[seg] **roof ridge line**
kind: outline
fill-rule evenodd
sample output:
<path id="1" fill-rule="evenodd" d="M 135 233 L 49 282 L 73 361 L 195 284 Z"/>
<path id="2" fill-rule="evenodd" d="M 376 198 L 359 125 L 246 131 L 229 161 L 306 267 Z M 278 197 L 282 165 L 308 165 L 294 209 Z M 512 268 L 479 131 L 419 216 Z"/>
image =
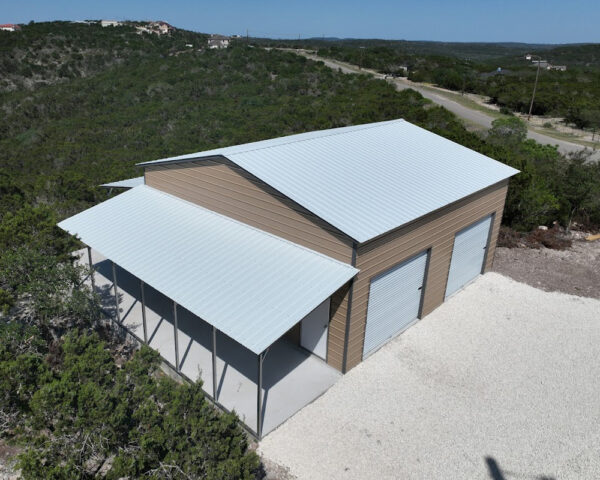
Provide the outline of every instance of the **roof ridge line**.
<path id="1" fill-rule="evenodd" d="M 360 270 L 349 264 L 333 258 L 324 254 L 276 235 L 240 221 L 219 213 L 202 206 L 163 191 L 144 184 L 135 187 L 130 190 L 131 191 L 139 188 L 150 189 L 161 194 L 185 203 L 191 206 L 207 212 L 212 215 L 220 217 L 232 222 L 248 228 L 293 246 L 317 255 L 332 262 L 357 271 Z"/>
<path id="2" fill-rule="evenodd" d="M 180 161 L 189 161 L 217 156 L 221 156 L 229 158 L 229 155 L 236 155 L 265 149 L 274 148 L 284 145 L 288 145 L 305 141 L 314 140 L 314 138 L 299 139 L 287 141 L 277 145 L 259 147 L 243 150 L 232 154 L 230 153 L 216 152 L 219 150 L 231 149 L 245 145 L 249 145 L 257 143 L 271 141 L 308 134 L 320 132 L 325 130 L 313 130 L 311 131 L 298 133 L 281 137 L 271 138 L 264 139 L 237 145 L 232 145 L 225 147 L 218 147 L 198 152 L 194 152 L 173 157 L 168 157 L 161 159 L 147 161 L 136 163 L 136 166 L 143 166 L 155 164 L 170 163 L 176 163 Z M 384 124 L 388 124 L 398 122 L 406 122 L 405 118 L 396 118 L 398 119 L 386 120 L 365 124 L 355 125 L 351 125 L 329 129 L 334 131 L 320 136 L 317 138 L 323 138 L 351 133 L 347 131 L 339 132 L 334 132 L 337 130 L 355 128 L 353 131 L 380 127 Z M 206 152 L 214 152 L 205 155 Z"/>
<path id="3" fill-rule="evenodd" d="M 298 139 L 280 143 L 282 144 L 261 147 L 245 150 L 231 154 L 219 154 L 227 158 L 230 155 L 235 155 L 279 147 L 283 145 L 287 145 L 313 140 L 316 138 L 306 138 L 308 139 Z M 382 124 L 386 124 L 405 121 L 402 118 L 396 119 L 361 125 L 351 125 L 344 127 L 339 127 L 330 130 L 348 129 L 346 128 L 356 127 L 356 130 L 364 130 L 372 128 L 377 128 L 383 126 Z M 317 138 L 323 138 L 351 133 L 347 131 L 339 132 L 340 131 L 322 135 Z M 318 131 L 305 132 L 288 136 L 280 137 L 279 138 L 284 138 L 317 132 Z M 226 148 L 234 148 L 235 146 L 230 147 L 223 147 Z M 250 142 L 254 144 L 259 142 Z M 266 139 L 269 140 L 277 140 L 275 139 Z"/>

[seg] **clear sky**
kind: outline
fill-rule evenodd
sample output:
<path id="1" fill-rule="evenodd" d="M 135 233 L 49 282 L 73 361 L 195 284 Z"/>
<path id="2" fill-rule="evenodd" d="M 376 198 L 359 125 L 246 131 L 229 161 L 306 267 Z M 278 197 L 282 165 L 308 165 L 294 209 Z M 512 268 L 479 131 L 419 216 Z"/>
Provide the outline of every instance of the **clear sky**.
<path id="1" fill-rule="evenodd" d="M 211 1 L 187 0 L 81 0 L 77 1 L 57 0 L 0 0 L 0 23 L 25 23 L 29 21 L 99 19 L 164 20 L 178 27 L 206 33 L 245 34 L 247 28 L 252 36 L 293 38 L 324 35 L 340 37 L 454 41 L 510 41 L 536 43 L 600 42 L 600 0 L 414 0 L 410 1 L 400 0 L 265 0 L 215 0 Z"/>

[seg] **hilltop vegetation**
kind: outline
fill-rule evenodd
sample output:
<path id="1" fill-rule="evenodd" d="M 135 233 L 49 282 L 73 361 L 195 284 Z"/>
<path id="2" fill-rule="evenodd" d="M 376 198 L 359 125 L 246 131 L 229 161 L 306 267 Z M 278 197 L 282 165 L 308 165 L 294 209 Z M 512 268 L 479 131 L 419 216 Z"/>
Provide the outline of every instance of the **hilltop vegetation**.
<path id="1" fill-rule="evenodd" d="M 402 48 L 378 47 L 360 48 L 334 45 L 320 48 L 317 53 L 323 57 L 334 58 L 389 74 L 407 75 L 401 67 L 407 67 L 409 80 L 430 83 L 452 90 L 482 94 L 489 97 L 491 102 L 515 112 L 528 113 L 536 71 L 532 63 L 522 57 L 504 56 L 484 61 L 475 61 L 455 56 L 416 54 Z M 537 52 L 553 64 L 568 65 L 567 71 L 541 71 L 534 106 L 533 114 L 538 115 L 561 117 L 580 128 L 600 129 L 600 44 L 564 47 Z M 498 67 L 502 68 L 501 72 L 496 71 Z"/>
<path id="2" fill-rule="evenodd" d="M 46 22 L 26 24 L 17 34 L 0 30 L 0 92 L 28 89 L 68 81 L 75 78 L 92 76 L 114 65 L 134 65 L 142 59 L 151 57 L 164 56 L 186 49 L 185 44 L 191 44 L 200 47 L 206 43 L 206 35 L 181 30 L 177 30 L 169 35 L 160 37 L 153 34 L 137 34 L 133 22 L 121 26 L 104 28 L 98 23 Z"/>
<path id="3" fill-rule="evenodd" d="M 252 38 L 252 42 L 261 45 L 276 47 L 316 49 L 323 49 L 331 47 L 356 49 L 360 47 L 369 48 L 382 48 L 400 52 L 410 55 L 430 56 L 428 55 L 453 57 L 468 60 L 483 61 L 508 56 L 522 56 L 533 51 L 544 51 L 554 49 L 556 45 L 544 44 L 534 44 L 511 42 L 490 43 L 484 42 L 454 42 L 398 40 L 337 38 L 321 38 L 315 37 L 299 40 L 285 39 Z"/>
<path id="4" fill-rule="evenodd" d="M 335 39 L 279 40 L 257 39 L 257 44 L 262 45 L 314 49 L 321 56 L 340 60 L 387 74 L 406 76 L 412 81 L 429 83 L 455 91 L 475 93 L 489 97 L 491 102 L 514 112 L 528 113 L 536 71 L 535 66 L 524 58 L 527 53 L 539 56 L 553 65 L 567 65 L 567 71 L 541 71 L 533 114 L 564 118 L 566 122 L 583 129 L 600 130 L 600 44 L 567 45 L 563 46 L 509 43 L 459 43 L 382 40 Z M 496 72 L 498 67 L 502 69 L 501 73 Z"/>

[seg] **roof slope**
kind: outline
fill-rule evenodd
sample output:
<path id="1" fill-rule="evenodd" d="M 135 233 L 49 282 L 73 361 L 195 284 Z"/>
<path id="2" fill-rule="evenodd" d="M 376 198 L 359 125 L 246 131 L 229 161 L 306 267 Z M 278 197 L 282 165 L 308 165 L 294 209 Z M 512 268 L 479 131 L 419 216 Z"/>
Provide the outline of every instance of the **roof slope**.
<path id="1" fill-rule="evenodd" d="M 144 176 L 140 176 L 142 177 L 137 177 L 108 183 L 100 185 L 101 187 L 112 188 L 132 188 L 144 184 Z"/>
<path id="2" fill-rule="evenodd" d="M 219 155 L 224 156 L 359 242 L 367 241 L 516 174 L 517 170 L 403 120 L 389 121 L 307 133 L 146 162 L 140 165 L 175 162 Z"/>
<path id="3" fill-rule="evenodd" d="M 263 351 L 355 275 L 359 271 L 348 265 L 147 186 L 138 186 L 59 223 L 60 228 L 80 237 L 84 242 L 255 353 Z"/>

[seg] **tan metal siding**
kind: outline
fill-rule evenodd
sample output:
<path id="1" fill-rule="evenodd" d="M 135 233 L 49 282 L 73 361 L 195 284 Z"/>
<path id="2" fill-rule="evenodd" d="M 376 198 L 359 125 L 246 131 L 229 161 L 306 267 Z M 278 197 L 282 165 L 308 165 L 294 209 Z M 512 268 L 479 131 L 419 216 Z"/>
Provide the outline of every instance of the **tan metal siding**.
<path id="1" fill-rule="evenodd" d="M 360 271 L 355 279 L 348 345 L 347 364 L 348 370 L 361 362 L 365 330 L 368 297 L 371 277 L 380 273 L 424 250 L 431 248 L 431 254 L 422 311 L 423 317 L 443 303 L 455 233 L 489 214 L 495 213 L 485 269 L 489 269 L 492 263 L 507 190 L 508 181 L 503 181 L 418 220 L 365 244 L 359 245 L 357 255 L 357 267 Z"/>
<path id="2" fill-rule="evenodd" d="M 350 263 L 352 251 L 352 241 L 346 236 L 327 223 L 266 184 L 226 159 L 202 160 L 203 161 L 148 166 L 145 170 L 145 180 L 147 185 L 235 219 L 342 261 Z"/>

